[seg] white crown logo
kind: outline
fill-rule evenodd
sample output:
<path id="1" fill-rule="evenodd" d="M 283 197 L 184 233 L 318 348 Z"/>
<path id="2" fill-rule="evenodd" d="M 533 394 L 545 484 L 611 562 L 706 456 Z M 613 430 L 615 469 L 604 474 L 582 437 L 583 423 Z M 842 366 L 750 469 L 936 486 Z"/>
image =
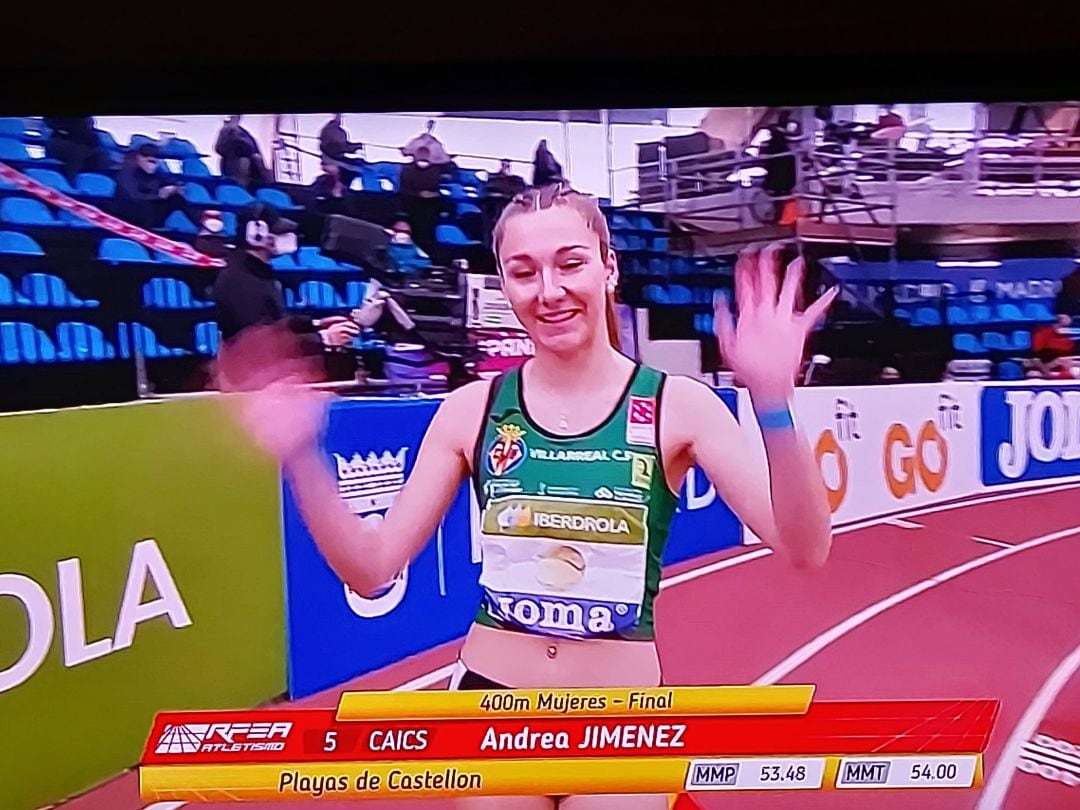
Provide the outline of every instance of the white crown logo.
<path id="1" fill-rule="evenodd" d="M 405 482 L 405 469 L 408 447 L 402 447 L 395 453 L 386 450 L 380 455 L 371 450 L 366 457 L 355 452 L 350 460 L 335 452 L 339 490 L 340 495 L 351 503 L 355 512 L 366 512 L 388 507 Z"/>

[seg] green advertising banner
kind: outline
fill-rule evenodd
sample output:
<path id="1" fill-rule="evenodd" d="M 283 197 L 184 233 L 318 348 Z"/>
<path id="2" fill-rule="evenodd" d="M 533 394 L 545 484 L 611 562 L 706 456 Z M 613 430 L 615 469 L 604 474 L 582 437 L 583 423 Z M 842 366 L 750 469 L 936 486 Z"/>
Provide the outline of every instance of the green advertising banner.
<path id="1" fill-rule="evenodd" d="M 251 448 L 227 420 L 214 398 L 195 399 L 0 416 L 0 771 L 0 807 L 9 810 L 32 810 L 89 789 L 137 763 L 155 712 L 166 709 L 252 707 L 284 692 L 287 685 L 279 481 L 276 466 Z"/>

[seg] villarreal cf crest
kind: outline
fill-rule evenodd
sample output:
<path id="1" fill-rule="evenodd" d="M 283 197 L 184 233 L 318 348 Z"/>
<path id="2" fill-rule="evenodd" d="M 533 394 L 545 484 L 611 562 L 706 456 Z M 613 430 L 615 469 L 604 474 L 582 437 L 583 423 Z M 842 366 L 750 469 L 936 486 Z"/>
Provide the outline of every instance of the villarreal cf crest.
<path id="1" fill-rule="evenodd" d="M 515 424 L 504 424 L 496 428 L 497 436 L 488 447 L 487 454 L 487 467 L 490 474 L 497 476 L 502 476 L 511 472 L 524 460 L 527 449 L 524 439 L 525 431 Z"/>

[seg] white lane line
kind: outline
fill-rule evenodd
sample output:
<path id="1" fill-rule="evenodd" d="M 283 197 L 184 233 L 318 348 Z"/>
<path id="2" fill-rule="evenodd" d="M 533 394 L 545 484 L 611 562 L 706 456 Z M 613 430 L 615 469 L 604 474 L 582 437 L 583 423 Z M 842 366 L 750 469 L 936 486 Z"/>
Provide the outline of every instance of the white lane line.
<path id="1" fill-rule="evenodd" d="M 771 548 L 762 548 L 757 550 L 745 553 L 675 575 L 663 578 L 659 586 L 661 590 L 722 570 L 756 559 L 774 554 Z"/>
<path id="2" fill-rule="evenodd" d="M 433 685 L 443 680 L 447 680 L 452 676 L 455 666 L 454 662 L 438 669 L 417 677 L 393 688 L 391 691 L 411 691 L 423 689 Z"/>
<path id="3" fill-rule="evenodd" d="M 971 540 L 981 543 L 988 544 L 1004 548 L 1011 548 L 1015 546 L 1015 544 L 997 540 L 975 536 L 971 536 Z"/>
<path id="4" fill-rule="evenodd" d="M 187 802 L 179 801 L 168 801 L 166 802 L 160 802 L 149 805 L 142 810 L 177 810 L 185 805 Z"/>
<path id="5" fill-rule="evenodd" d="M 1058 666 L 1042 686 L 1016 725 L 982 792 L 975 810 L 998 810 L 1002 805 L 1016 771 L 1023 747 L 1036 732 L 1060 692 L 1080 667 L 1080 646 L 1077 646 Z"/>
<path id="6" fill-rule="evenodd" d="M 1041 536 L 974 559 L 919 582 L 865 608 L 807 642 L 755 681 L 755 685 L 771 685 L 782 679 L 829 645 L 887 610 L 937 586 L 996 561 L 1039 546 L 1080 533 L 1080 525 Z"/>
<path id="7" fill-rule="evenodd" d="M 913 522 L 902 519 L 903 518 L 893 517 L 895 518 L 890 518 L 883 521 L 884 524 L 907 529 L 919 529 L 924 528 L 923 524 Z"/>

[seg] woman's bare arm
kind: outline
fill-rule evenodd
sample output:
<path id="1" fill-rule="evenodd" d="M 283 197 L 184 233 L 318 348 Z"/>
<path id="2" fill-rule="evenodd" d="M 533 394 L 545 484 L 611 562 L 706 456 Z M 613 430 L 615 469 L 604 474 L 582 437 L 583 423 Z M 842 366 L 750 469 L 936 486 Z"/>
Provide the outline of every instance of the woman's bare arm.
<path id="1" fill-rule="evenodd" d="M 788 557 L 799 568 L 821 566 L 827 558 L 831 544 L 830 515 L 825 487 L 808 442 L 802 434 L 793 429 L 764 431 L 767 461 L 764 465 L 758 460 L 735 418 L 715 393 L 702 384 L 684 377 L 672 377 L 666 385 L 662 428 L 672 445 L 685 451 L 692 462 L 702 468 L 720 496 L 742 522 L 768 545 Z"/>
<path id="2" fill-rule="evenodd" d="M 387 583 L 417 554 L 436 529 L 470 471 L 471 448 L 480 426 L 489 382 L 470 383 L 447 396 L 438 409 L 422 441 L 414 468 L 384 519 L 358 519 L 339 496 L 336 481 L 321 450 L 313 440 L 304 441 L 283 457 L 283 468 L 306 523 L 321 553 L 337 575 L 357 593 L 367 596 Z M 263 413 L 289 411 L 295 415 L 298 409 L 326 406 L 314 403 L 307 392 L 278 390 L 259 392 L 257 406 Z M 291 399 L 275 403 L 267 398 L 275 396 Z"/>

